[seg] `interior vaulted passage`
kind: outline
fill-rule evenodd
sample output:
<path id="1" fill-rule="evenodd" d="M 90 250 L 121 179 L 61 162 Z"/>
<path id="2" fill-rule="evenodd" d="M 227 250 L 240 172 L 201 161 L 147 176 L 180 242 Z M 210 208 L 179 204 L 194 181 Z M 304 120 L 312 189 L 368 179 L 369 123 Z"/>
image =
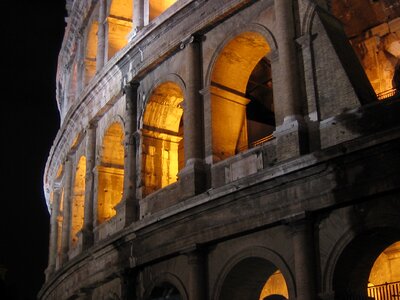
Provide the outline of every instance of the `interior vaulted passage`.
<path id="1" fill-rule="evenodd" d="M 143 119 L 143 166 L 142 175 L 144 183 L 143 195 L 145 196 L 159 189 L 177 181 L 177 177 L 179 170 L 183 168 L 184 164 L 183 131 L 183 109 L 182 105 L 183 99 L 183 94 L 181 88 L 176 84 L 172 82 L 165 82 L 156 87 L 152 93 L 147 104 Z"/>
<path id="2" fill-rule="evenodd" d="M 121 123 L 115 122 L 110 125 L 105 134 L 103 139 L 101 159 L 101 163 L 98 167 L 98 173 L 97 218 L 98 223 L 102 223 L 116 215 L 115 206 L 121 201 L 123 190 L 124 162 L 124 147 L 123 143 L 124 139 L 124 134 Z"/>
<path id="3" fill-rule="evenodd" d="M 85 156 L 81 156 L 78 163 L 76 168 L 74 184 L 72 205 L 71 232 L 71 241 L 73 247 L 77 245 L 78 241 L 78 232 L 82 229 L 84 220 L 84 206 L 85 186 L 86 164 L 86 160 Z"/>
<path id="4" fill-rule="evenodd" d="M 212 132 L 214 161 L 222 160 L 260 143 L 267 137 L 271 135 L 275 128 L 274 108 L 273 101 L 271 68 L 270 63 L 266 56 L 270 51 L 270 47 L 265 39 L 261 34 L 254 32 L 246 32 L 237 36 L 227 43 L 217 58 L 213 71 L 211 80 L 212 112 Z"/>

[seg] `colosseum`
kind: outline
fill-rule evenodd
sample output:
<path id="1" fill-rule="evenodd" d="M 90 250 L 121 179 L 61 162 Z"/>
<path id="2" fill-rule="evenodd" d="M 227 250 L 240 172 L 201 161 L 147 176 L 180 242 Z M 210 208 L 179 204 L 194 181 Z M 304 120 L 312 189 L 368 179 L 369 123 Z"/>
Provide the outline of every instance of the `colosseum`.
<path id="1" fill-rule="evenodd" d="M 56 96 L 61 122 L 45 167 L 44 188 L 48 208 L 51 213 L 49 259 L 45 282 L 38 299 L 147 300 L 267 300 L 400 299 L 400 1 L 393 0 L 68 0 L 65 32 L 58 59 Z"/>

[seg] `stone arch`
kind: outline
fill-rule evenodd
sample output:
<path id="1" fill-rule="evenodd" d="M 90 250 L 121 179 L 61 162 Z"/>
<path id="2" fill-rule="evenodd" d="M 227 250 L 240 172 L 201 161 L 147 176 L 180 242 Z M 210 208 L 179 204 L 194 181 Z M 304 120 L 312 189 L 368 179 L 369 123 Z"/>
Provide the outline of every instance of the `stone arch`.
<path id="1" fill-rule="evenodd" d="M 71 211 L 71 243 L 72 247 L 76 247 L 78 243 L 79 238 L 78 233 L 82 230 L 84 221 L 84 205 L 85 191 L 86 169 L 86 157 L 82 155 L 79 159 L 76 166 L 74 180 L 72 200 Z"/>
<path id="2" fill-rule="evenodd" d="M 264 247 L 252 247 L 242 251 L 231 258 L 221 271 L 214 288 L 212 299 L 217 300 L 222 300 L 229 299 L 234 300 L 259 299 L 263 288 L 270 277 L 279 269 L 286 283 L 289 299 L 295 296 L 295 287 L 293 277 L 287 265 L 281 256 L 272 250 Z M 234 289 L 229 287 L 234 285 Z M 273 297 L 269 298 L 266 299 L 274 299 Z"/>
<path id="3" fill-rule="evenodd" d="M 184 92 L 181 87 L 183 85 L 175 83 L 177 81 L 164 81 L 153 88 L 150 93 L 142 116 L 142 170 L 143 188 L 142 195 L 146 196 L 157 190 L 177 181 L 177 177 L 179 170 L 183 168 L 184 164 L 183 133 L 183 110 Z"/>
<path id="4" fill-rule="evenodd" d="M 108 59 L 112 58 L 114 55 L 128 43 L 128 36 L 132 29 L 133 11 L 133 0 L 111 0 L 108 7 L 107 28 L 107 42 L 108 40 L 107 51 Z"/>
<path id="5" fill-rule="evenodd" d="M 247 30 L 242 30 L 236 35 L 230 34 L 228 39 L 224 41 L 215 53 L 207 75 L 207 82 L 209 86 L 211 101 L 212 154 L 215 162 L 225 159 L 247 149 L 263 143 L 272 138 L 272 133 L 275 129 L 275 119 L 273 97 L 272 70 L 270 61 L 267 56 L 275 49 L 275 42 L 269 31 L 260 25 L 254 24 Z M 272 47 L 268 42 L 272 41 Z"/>
<path id="6" fill-rule="evenodd" d="M 97 47 L 98 41 L 97 37 L 98 25 L 98 21 L 92 18 L 88 26 L 86 34 L 86 40 L 85 38 L 86 43 L 84 49 L 84 82 L 86 86 L 94 76 L 96 72 Z"/>
<path id="7" fill-rule="evenodd" d="M 144 98 L 141 109 L 139 119 L 139 128 L 143 128 L 143 119 L 146 107 L 149 101 L 152 94 L 156 89 L 158 86 L 165 82 L 172 82 L 178 86 L 182 91 L 184 98 L 184 102 L 186 98 L 186 85 L 182 77 L 179 75 L 175 73 L 170 73 L 166 75 L 159 78 L 153 82 L 151 86 L 148 90 L 148 91 L 143 93 L 146 94 L 142 97 Z"/>
<path id="8" fill-rule="evenodd" d="M 149 300 L 156 300 L 154 299 L 160 300 L 160 298 L 155 298 L 153 293 L 157 289 L 156 293 L 159 293 L 166 289 L 175 289 L 174 293 L 179 293 L 179 297 L 172 299 L 175 300 L 188 300 L 187 292 L 184 285 L 180 279 L 175 275 L 171 273 L 166 272 L 161 274 L 152 282 L 149 285 L 145 290 L 144 300 Z"/>
<path id="9" fill-rule="evenodd" d="M 334 292 L 336 297 L 346 297 L 350 295 L 361 296 L 366 296 L 367 292 L 368 280 L 373 264 L 381 253 L 392 244 L 400 240 L 400 225 L 398 221 L 400 217 L 398 214 L 387 214 L 378 216 L 385 219 L 380 225 L 377 221 L 373 222 L 367 222 L 364 224 L 350 228 L 339 238 L 337 243 L 334 247 L 329 256 L 326 268 L 323 274 L 323 288 L 325 293 L 330 293 Z"/>
<path id="10" fill-rule="evenodd" d="M 277 51 L 277 43 L 275 38 L 271 31 L 266 27 L 260 24 L 252 23 L 247 25 L 243 28 L 233 30 L 227 33 L 222 41 L 215 50 L 213 54 L 210 62 L 206 72 L 205 81 L 206 86 L 210 86 L 213 68 L 219 56 L 226 45 L 233 39 L 238 35 L 245 32 L 256 32 L 263 36 L 271 49 L 271 53 Z"/>
<path id="11" fill-rule="evenodd" d="M 98 183 L 97 198 L 97 219 L 98 223 L 102 223 L 116 215 L 116 211 L 115 207 L 122 199 L 124 176 L 124 131 L 122 123 L 119 119 L 114 119 L 114 121 L 110 123 L 103 135 L 101 143 L 100 160 L 97 170 Z"/>

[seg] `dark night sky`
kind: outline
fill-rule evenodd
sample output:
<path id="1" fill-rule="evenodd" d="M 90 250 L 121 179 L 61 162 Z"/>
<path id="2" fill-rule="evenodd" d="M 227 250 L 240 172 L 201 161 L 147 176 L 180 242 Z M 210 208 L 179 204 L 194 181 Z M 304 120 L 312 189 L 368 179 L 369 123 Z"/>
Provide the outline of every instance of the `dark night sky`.
<path id="1" fill-rule="evenodd" d="M 1 146 L 2 152 L 1 159 L 2 189 L 0 211 L 0 264 L 8 270 L 4 281 L 0 279 L 0 299 L 36 299 L 37 293 L 44 281 L 44 270 L 47 265 L 49 225 L 49 217 L 43 194 L 42 181 L 44 168 L 50 148 L 59 126 L 59 117 L 55 97 L 55 81 L 57 60 L 65 27 L 65 0 L 44 1 L 19 0 L 2 2 L 2 67 Z"/>

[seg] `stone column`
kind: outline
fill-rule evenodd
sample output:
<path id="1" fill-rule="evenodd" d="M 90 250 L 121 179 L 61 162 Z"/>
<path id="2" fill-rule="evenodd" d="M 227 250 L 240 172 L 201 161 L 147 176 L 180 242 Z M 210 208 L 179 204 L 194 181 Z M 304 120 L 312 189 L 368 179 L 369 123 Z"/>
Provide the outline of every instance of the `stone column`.
<path id="1" fill-rule="evenodd" d="M 296 284 L 297 300 L 303 300 L 316 299 L 316 287 L 315 280 L 316 282 L 315 269 L 315 257 L 313 233 L 311 220 L 305 215 L 300 215 L 289 222 L 292 230 L 293 250 L 294 254 L 295 276 Z"/>
<path id="2" fill-rule="evenodd" d="M 63 212 L 63 223 L 62 230 L 61 253 L 61 265 L 65 264 L 68 260 L 68 254 L 70 241 L 71 213 L 71 192 L 72 186 L 71 188 L 72 176 L 72 162 L 71 157 L 67 157 L 67 159 L 64 166 L 65 170 L 64 179 L 64 189 Z"/>
<path id="3" fill-rule="evenodd" d="M 276 21 L 276 29 L 278 57 L 279 61 L 275 67 L 273 65 L 273 77 L 275 106 L 276 130 L 273 135 L 277 138 L 277 157 L 280 161 L 298 156 L 307 151 L 306 127 L 302 115 L 302 102 L 300 82 L 299 64 L 297 54 L 295 38 L 296 38 L 294 15 L 294 0 L 275 0 L 274 4 Z"/>
<path id="4" fill-rule="evenodd" d="M 149 0 L 142 0 L 143 2 L 143 22 L 144 26 L 148 25 L 150 21 L 150 5 Z"/>
<path id="5" fill-rule="evenodd" d="M 145 0 L 133 0 L 133 25 L 135 29 L 136 27 L 136 31 L 140 30 L 144 25 L 144 5 Z"/>
<path id="6" fill-rule="evenodd" d="M 188 288 L 187 290 L 188 294 L 188 298 L 192 300 L 206 300 L 206 277 L 205 268 L 206 270 L 205 261 L 205 256 L 203 251 L 197 245 L 193 245 L 182 251 L 181 253 L 187 257 L 188 270 L 189 274 L 188 282 Z"/>
<path id="7" fill-rule="evenodd" d="M 46 279 L 48 279 L 50 275 L 54 273 L 55 268 L 56 264 L 57 250 L 58 228 L 58 220 L 59 208 L 61 196 L 61 192 L 59 187 L 55 187 L 53 190 L 53 199 L 51 207 L 50 225 L 50 229 L 49 252 L 49 256 L 48 267 L 46 271 Z"/>
<path id="8" fill-rule="evenodd" d="M 136 149 L 138 142 L 136 141 L 137 123 L 137 104 L 139 83 L 135 82 L 126 85 L 124 89 L 126 101 L 125 124 L 125 150 L 124 173 L 124 185 L 123 198 L 125 209 L 125 226 L 127 226 L 138 219 L 139 211 L 138 202 L 136 196 Z"/>
<path id="9" fill-rule="evenodd" d="M 305 83 L 305 87 L 307 102 L 307 109 L 308 115 L 306 121 L 308 129 L 308 133 L 309 147 L 310 152 L 320 150 L 320 136 L 319 131 L 320 115 L 320 111 L 317 99 L 318 98 L 317 93 L 316 81 L 314 69 L 315 69 L 314 60 L 314 56 L 312 48 L 312 42 L 315 37 L 307 33 L 297 39 L 296 41 L 301 47 L 303 60 L 303 64 Z"/>
<path id="10" fill-rule="evenodd" d="M 183 187 L 181 193 L 187 194 L 182 197 L 194 195 L 205 190 L 205 175 L 204 152 L 203 115 L 203 106 L 202 97 L 200 93 L 202 86 L 202 66 L 201 43 L 201 37 L 192 36 L 181 42 L 181 48 L 184 52 L 187 70 L 187 84 L 185 97 L 183 105 L 184 109 L 183 117 L 184 119 L 184 149 L 185 167 L 179 173 L 179 178 Z"/>
<path id="11" fill-rule="evenodd" d="M 96 130 L 97 124 L 90 124 L 86 131 L 86 164 L 85 187 L 85 197 L 84 212 L 83 237 L 83 249 L 87 249 L 93 245 L 94 236 L 93 231 L 94 209 L 94 171 L 96 159 L 95 155 L 96 149 Z"/>
<path id="12" fill-rule="evenodd" d="M 299 77 L 298 64 L 296 52 L 295 35 L 296 37 L 294 18 L 293 13 L 294 9 L 293 4 L 294 0 L 275 0 L 274 4 L 276 21 L 277 25 L 276 29 L 277 41 L 279 53 L 279 61 L 280 73 L 278 87 L 274 81 L 274 96 L 278 91 L 277 98 L 279 100 L 281 109 L 283 112 L 285 118 L 292 118 L 301 114 Z"/>
<path id="13" fill-rule="evenodd" d="M 98 71 L 102 69 L 104 65 L 105 61 L 106 51 L 107 44 L 106 46 L 106 8 L 107 8 L 106 4 L 106 0 L 100 0 L 99 3 L 99 15 L 98 24 L 97 43 L 98 41 L 97 48 L 96 67 L 96 71 Z"/>

